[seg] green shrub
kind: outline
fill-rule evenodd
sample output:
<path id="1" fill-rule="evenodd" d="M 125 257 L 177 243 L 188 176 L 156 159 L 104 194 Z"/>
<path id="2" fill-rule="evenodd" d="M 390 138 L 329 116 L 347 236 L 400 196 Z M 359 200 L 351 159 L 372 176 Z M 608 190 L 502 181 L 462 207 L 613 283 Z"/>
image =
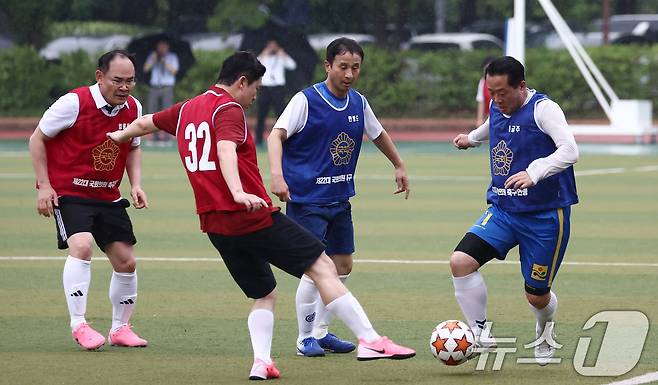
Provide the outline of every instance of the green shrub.
<path id="1" fill-rule="evenodd" d="M 114 34 L 126 34 L 132 36 L 149 31 L 149 29 L 132 24 L 102 21 L 83 21 L 76 20 L 72 21 L 55 22 L 50 25 L 48 30 L 50 38 L 53 39 L 63 36 L 75 35 L 82 36 L 102 36 Z"/>
<path id="2" fill-rule="evenodd" d="M 50 94 L 51 98 L 57 98 L 72 89 L 85 85 L 91 85 L 95 83 L 95 73 L 97 65 L 96 59 L 90 56 L 85 51 L 79 51 L 67 54 L 61 56 L 59 62 L 55 62 L 49 63 L 53 76 L 50 83 L 51 87 Z"/>
<path id="3" fill-rule="evenodd" d="M 363 69 L 356 89 L 365 95 L 379 117 L 444 117 L 457 115 L 470 116 L 474 114 L 477 83 L 481 75 L 480 62 L 489 52 L 476 51 L 464 52 L 453 50 L 436 52 L 392 51 L 366 46 Z M 46 63 L 33 48 L 18 47 L 0 52 L 0 93 L 10 96 L 0 99 L 0 110 L 3 115 L 41 114 L 55 99 L 74 87 L 94 82 L 95 59 L 81 52 L 64 55 L 58 63 Z M 545 92 L 563 107 L 569 118 L 586 117 L 605 117 L 591 91 L 567 52 L 563 50 L 529 49 L 526 53 L 527 79 L 529 87 Z M 650 46 L 607 46 L 588 49 L 590 55 L 619 97 L 623 99 L 649 99 L 653 101 L 655 115 L 658 107 L 658 45 Z M 204 52 L 196 51 L 196 64 L 177 85 L 175 93 L 176 100 L 184 100 L 204 91 L 216 80 L 221 63 L 231 52 Z M 148 88 L 140 83 L 133 94 L 145 104 Z M 319 64 L 316 69 L 314 81 L 322 81 L 326 76 L 323 67 Z"/>
<path id="4" fill-rule="evenodd" d="M 30 47 L 16 47 L 0 51 L 0 96 L 0 114 L 5 116 L 12 115 L 35 115 L 42 106 L 47 106 L 49 99 L 49 93 L 53 79 L 51 70 L 44 60 L 40 58 L 35 49 Z"/>

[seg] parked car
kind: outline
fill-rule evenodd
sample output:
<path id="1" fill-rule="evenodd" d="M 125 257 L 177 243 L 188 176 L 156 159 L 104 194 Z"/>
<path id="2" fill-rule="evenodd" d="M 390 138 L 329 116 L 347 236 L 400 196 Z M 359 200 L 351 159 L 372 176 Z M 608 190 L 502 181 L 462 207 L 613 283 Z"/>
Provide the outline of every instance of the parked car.
<path id="1" fill-rule="evenodd" d="M 242 42 L 243 38 L 243 34 L 233 34 L 227 35 L 219 33 L 195 33 L 193 34 L 187 34 L 182 36 L 182 39 L 189 42 L 192 50 L 211 51 L 234 50 L 238 50 Z"/>
<path id="2" fill-rule="evenodd" d="M 655 41 L 658 30 L 658 14 L 629 14 L 627 15 L 613 15 L 609 18 L 608 29 L 608 41 L 614 44 L 639 43 L 650 43 Z M 585 47 L 594 46 L 599 46 L 603 44 L 603 22 L 599 19 L 593 23 L 594 29 L 590 32 L 573 32 L 580 43 Z M 546 35 L 545 44 L 548 48 L 557 49 L 565 48 L 556 31 Z"/>
<path id="3" fill-rule="evenodd" d="M 131 36 L 127 35 L 116 34 L 107 36 L 65 36 L 54 39 L 38 52 L 41 56 L 48 60 L 57 60 L 62 54 L 74 52 L 80 50 L 84 51 L 91 55 L 95 55 L 99 53 L 106 52 L 115 49 L 120 49 L 125 48 L 131 39 Z"/>
<path id="4" fill-rule="evenodd" d="M 629 34 L 641 34 L 642 30 L 646 30 L 646 28 L 654 30 L 658 30 L 658 14 L 621 14 L 619 15 L 614 15 L 610 16 L 608 25 L 610 33 Z M 599 19 L 594 22 L 594 31 L 602 31 L 603 22 Z"/>
<path id="5" fill-rule="evenodd" d="M 432 34 L 425 34 L 412 37 L 404 48 L 427 51 L 447 49 L 458 49 L 464 51 L 468 51 L 476 49 L 493 49 L 502 50 L 503 44 L 500 39 L 490 34 L 472 33 L 436 33 Z"/>
<path id="6" fill-rule="evenodd" d="M 337 33 L 322 33 L 320 34 L 313 34 L 308 36 L 309 43 L 313 49 L 318 50 L 325 50 L 328 45 L 334 40 L 341 37 L 346 37 L 357 41 L 361 45 L 375 44 L 376 39 L 373 35 L 363 34 L 357 34 L 347 33 L 343 34 Z"/>

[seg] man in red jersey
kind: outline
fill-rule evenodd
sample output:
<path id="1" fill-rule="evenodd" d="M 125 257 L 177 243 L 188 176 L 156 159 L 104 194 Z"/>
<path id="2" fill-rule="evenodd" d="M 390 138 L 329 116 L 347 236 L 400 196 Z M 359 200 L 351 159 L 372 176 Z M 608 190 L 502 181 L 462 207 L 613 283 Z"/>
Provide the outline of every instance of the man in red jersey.
<path id="1" fill-rule="evenodd" d="M 246 125 L 244 111 L 254 102 L 265 68 L 252 52 L 237 52 L 224 61 L 216 84 L 201 95 L 153 115 L 146 115 L 132 123 L 125 129 L 107 135 L 119 144 L 160 129 L 176 136 L 181 159 L 193 189 L 201 228 L 221 255 L 231 275 L 246 295 L 255 300 L 247 320 L 254 354 L 254 360 L 249 379 L 260 380 L 279 377 L 279 373 L 270 356 L 274 320 L 273 311 L 277 295 L 276 284 L 270 264 L 298 278 L 305 274 L 314 281 L 327 308 L 338 316 L 359 338 L 358 360 L 371 360 L 383 358 L 402 359 L 414 357 L 416 351 L 395 344 L 375 331 L 358 301 L 339 280 L 334 263 L 324 252 L 324 245 L 310 233 L 279 212 L 272 204 L 264 186 L 258 167 L 254 139 Z"/>
<path id="2" fill-rule="evenodd" d="M 37 212 L 47 217 L 55 216 L 59 249 L 69 249 L 69 254 L 64 266 L 63 284 L 69 312 L 73 338 L 83 347 L 89 350 L 99 349 L 105 342 L 105 338 L 89 326 L 85 318 L 87 299 L 91 278 L 92 240 L 107 254 L 114 270 L 110 281 L 109 296 L 113 307 L 112 324 L 108 338 L 112 345 L 146 347 L 147 341 L 136 335 L 128 322 L 136 302 L 137 292 L 136 263 L 133 248 L 136 241 L 126 207 L 131 206 L 127 200 L 121 198 L 119 186 L 126 170 L 132 187 L 131 196 L 135 207 L 139 209 L 147 207 L 147 198 L 141 187 L 141 152 L 138 138 L 130 143 L 117 145 L 106 137 L 106 133 L 124 128 L 141 115 L 142 107 L 138 100 L 129 95 L 135 84 L 134 60 L 126 51 L 114 50 L 99 57 L 95 84 L 74 89 L 56 101 L 44 114 L 30 139 L 29 146 L 38 187 Z"/>

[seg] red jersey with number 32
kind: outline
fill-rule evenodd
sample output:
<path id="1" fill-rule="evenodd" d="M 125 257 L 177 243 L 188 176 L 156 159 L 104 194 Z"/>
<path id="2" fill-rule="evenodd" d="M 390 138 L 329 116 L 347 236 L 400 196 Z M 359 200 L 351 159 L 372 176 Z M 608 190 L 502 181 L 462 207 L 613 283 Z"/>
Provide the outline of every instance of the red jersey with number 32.
<path id="1" fill-rule="evenodd" d="M 115 201 L 121 197 L 119 186 L 124 174 L 127 157 L 131 149 L 131 143 L 117 144 L 106 137 L 106 133 L 115 131 L 125 127 L 137 118 L 137 106 L 132 96 L 128 96 L 128 108 L 122 108 L 115 117 L 106 116 L 96 105 L 89 87 L 81 87 L 70 91 L 78 95 L 79 102 L 79 113 L 73 126 L 60 132 L 57 136 L 46 142 L 48 174 L 52 186 L 59 196 L 69 195 L 107 201 Z"/>
<path id="2" fill-rule="evenodd" d="M 239 175 L 244 192 L 259 196 L 266 201 L 271 208 L 272 203 L 265 189 L 258 168 L 255 144 L 246 124 L 242 107 L 225 91 L 217 87 L 213 87 L 204 93 L 188 101 L 156 114 L 153 119 L 157 127 L 173 134 L 172 130 L 171 119 L 178 110 L 178 120 L 175 127 L 180 156 L 185 168 L 195 196 L 197 214 L 201 214 L 216 211 L 231 212 L 246 211 L 246 207 L 235 202 L 220 170 L 217 151 L 217 141 L 226 139 L 227 134 L 218 129 L 216 123 L 221 121 L 223 115 L 235 117 L 239 113 L 239 139 L 232 135 L 229 140 L 237 142 L 236 149 Z"/>

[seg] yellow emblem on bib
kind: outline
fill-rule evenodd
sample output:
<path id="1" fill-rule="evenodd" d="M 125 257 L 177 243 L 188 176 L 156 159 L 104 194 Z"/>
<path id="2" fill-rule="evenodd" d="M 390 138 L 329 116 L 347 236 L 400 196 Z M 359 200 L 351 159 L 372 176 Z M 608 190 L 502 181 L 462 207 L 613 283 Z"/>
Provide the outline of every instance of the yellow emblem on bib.
<path id="1" fill-rule="evenodd" d="M 513 153 L 504 141 L 501 140 L 491 151 L 492 161 L 492 166 L 494 175 L 498 175 L 505 176 L 509 174 L 513 157 Z"/>
<path id="2" fill-rule="evenodd" d="M 334 165 L 338 166 L 343 165 L 349 164 L 355 145 L 355 141 L 349 137 L 345 132 L 341 132 L 336 139 L 333 140 L 330 147 L 330 151 Z"/>
<path id="3" fill-rule="evenodd" d="M 114 169 L 116 161 L 120 151 L 119 147 L 118 147 L 112 140 L 108 139 L 100 145 L 96 147 L 92 150 L 92 154 L 94 165 L 94 169 L 98 171 L 110 171 Z"/>

